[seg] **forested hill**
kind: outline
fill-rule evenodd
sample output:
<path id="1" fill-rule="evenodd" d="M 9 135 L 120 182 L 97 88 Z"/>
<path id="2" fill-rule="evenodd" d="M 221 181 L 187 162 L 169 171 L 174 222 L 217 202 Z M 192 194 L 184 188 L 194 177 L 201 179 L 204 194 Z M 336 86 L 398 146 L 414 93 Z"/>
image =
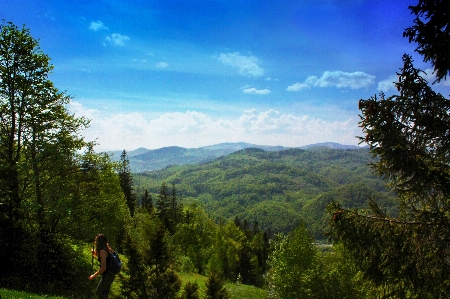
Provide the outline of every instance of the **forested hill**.
<path id="1" fill-rule="evenodd" d="M 196 148 L 186 148 L 175 146 L 165 147 L 153 150 L 142 148 L 127 152 L 130 163 L 131 172 L 140 172 L 154 170 L 158 170 L 170 166 L 200 163 L 210 161 L 237 151 L 248 148 L 257 148 L 269 151 L 278 151 L 288 149 L 287 147 L 277 146 L 258 145 L 241 142 L 236 143 L 221 143 L 213 145 Z M 344 149 L 353 148 L 359 148 L 356 146 L 346 145 L 330 142 L 327 143 L 313 144 L 302 147 L 303 148 L 323 147 Z M 119 161 L 122 151 L 112 151 L 107 153 L 111 155 L 112 160 Z"/>
<path id="2" fill-rule="evenodd" d="M 350 149 L 342 150 L 317 147 L 308 149 L 290 149 L 279 151 L 266 151 L 254 148 L 241 150 L 206 163 L 174 166 L 156 171 L 134 174 L 135 189 L 140 195 L 146 188 L 156 197 L 162 183 L 174 184 L 177 191 L 186 202 L 196 201 L 214 216 L 232 220 L 236 217 L 253 223 L 256 219 L 262 229 L 270 229 L 274 232 L 286 232 L 304 219 L 319 239 L 327 225 L 325 206 L 332 200 L 340 201 L 344 206 L 366 208 L 369 197 L 379 202 L 391 212 L 394 205 L 386 190 L 382 181 L 374 175 L 368 165 L 372 160 L 368 149 Z"/>

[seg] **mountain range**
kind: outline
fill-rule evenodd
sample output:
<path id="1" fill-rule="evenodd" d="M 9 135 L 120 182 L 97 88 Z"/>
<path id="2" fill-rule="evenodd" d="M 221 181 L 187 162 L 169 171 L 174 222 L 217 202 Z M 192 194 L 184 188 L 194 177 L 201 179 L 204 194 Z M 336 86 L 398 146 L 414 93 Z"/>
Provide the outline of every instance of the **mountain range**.
<path id="1" fill-rule="evenodd" d="M 153 150 L 144 148 L 139 148 L 135 150 L 126 152 L 130 162 L 131 172 L 136 173 L 157 170 L 176 165 L 181 165 L 201 163 L 207 162 L 243 149 L 252 148 L 261 149 L 267 151 L 280 151 L 290 149 L 290 147 L 277 146 L 259 145 L 242 142 L 236 143 L 224 143 L 196 148 L 186 148 L 175 146 L 165 147 Z M 362 147 L 351 145 L 343 145 L 338 143 L 329 142 L 325 143 L 320 143 L 299 147 L 301 149 L 307 149 L 319 147 L 334 149 L 357 149 Z M 113 161 L 119 161 L 123 151 L 110 151 L 108 153 Z"/>

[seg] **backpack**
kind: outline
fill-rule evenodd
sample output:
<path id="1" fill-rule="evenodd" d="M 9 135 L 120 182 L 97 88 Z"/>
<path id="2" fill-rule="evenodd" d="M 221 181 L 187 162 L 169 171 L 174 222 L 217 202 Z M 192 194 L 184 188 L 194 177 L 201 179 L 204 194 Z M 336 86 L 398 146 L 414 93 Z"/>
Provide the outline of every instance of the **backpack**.
<path id="1" fill-rule="evenodd" d="M 107 268 L 108 272 L 109 272 L 113 274 L 117 274 L 121 271 L 122 263 L 120 259 L 118 254 L 114 251 L 111 251 L 109 252 L 110 260 Z"/>

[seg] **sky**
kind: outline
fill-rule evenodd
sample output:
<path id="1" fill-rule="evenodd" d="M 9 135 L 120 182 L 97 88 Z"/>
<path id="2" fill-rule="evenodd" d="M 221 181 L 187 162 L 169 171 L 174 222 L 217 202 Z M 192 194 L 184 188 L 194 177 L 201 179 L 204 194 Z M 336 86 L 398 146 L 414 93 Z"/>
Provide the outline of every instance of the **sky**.
<path id="1" fill-rule="evenodd" d="M 77 116 L 84 116 L 91 120 L 90 127 L 81 133 L 88 140 L 97 142 L 96 151 L 146 149 L 155 149 L 168 146 L 194 148 L 226 142 L 246 142 L 261 145 L 276 145 L 296 147 L 325 142 L 358 145 L 360 137 L 358 100 L 371 98 L 383 91 L 387 96 L 395 93 L 396 74 L 402 66 L 402 54 L 413 55 L 415 66 L 425 71 L 429 82 L 434 82 L 431 67 L 414 52 L 416 45 L 403 37 L 403 30 L 412 25 L 413 16 L 408 9 L 408 5 L 416 5 L 419 0 L 273 0 L 76 0 L 0 0 L 0 18 L 21 27 L 25 25 L 39 42 L 41 50 L 50 57 L 54 68 L 49 78 L 60 91 L 64 91 L 73 98 L 68 109 Z M 450 94 L 449 80 L 432 86 L 446 97 Z"/>

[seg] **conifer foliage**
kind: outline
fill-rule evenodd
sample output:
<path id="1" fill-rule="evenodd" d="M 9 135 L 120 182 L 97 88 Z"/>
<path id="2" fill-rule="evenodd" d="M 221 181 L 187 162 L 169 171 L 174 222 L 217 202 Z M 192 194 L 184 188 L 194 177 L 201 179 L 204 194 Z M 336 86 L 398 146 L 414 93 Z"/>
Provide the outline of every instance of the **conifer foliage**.
<path id="1" fill-rule="evenodd" d="M 120 163 L 119 172 L 120 184 L 125 197 L 125 199 L 132 218 L 134 214 L 136 206 L 136 197 L 133 188 L 133 181 L 130 168 L 130 162 L 126 150 L 123 151 L 120 157 Z"/>
<path id="2" fill-rule="evenodd" d="M 447 298 L 450 290 L 450 263 L 448 259 L 449 251 L 450 230 L 448 224 L 450 220 L 450 136 L 449 132 L 450 116 L 450 100 L 433 90 L 425 79 L 422 71 L 414 67 L 411 56 L 404 54 L 403 59 L 403 66 L 398 74 L 397 95 L 386 97 L 382 94 L 360 102 L 360 109 L 362 113 L 360 125 L 366 135 L 360 139 L 369 145 L 372 153 L 380 159 L 371 166 L 387 183 L 390 188 L 397 194 L 401 210 L 398 218 L 387 214 L 373 202 L 369 211 L 358 211 L 346 210 L 336 203 L 330 204 L 330 210 L 333 215 L 331 236 L 335 242 L 343 243 L 360 266 L 364 273 L 387 298 Z M 421 48 L 419 52 L 434 63 L 438 78 L 443 78 L 450 68 L 450 64 L 445 60 L 450 46 L 448 8 L 444 8 L 444 1 L 421 1 L 418 6 L 410 7 L 412 12 L 428 19 L 428 26 L 416 19 L 416 26 L 407 29 L 405 34 L 419 43 Z M 428 31 L 429 25 L 434 29 Z M 435 30 L 440 34 L 435 36 Z M 436 37 L 442 35 L 442 39 Z"/>

